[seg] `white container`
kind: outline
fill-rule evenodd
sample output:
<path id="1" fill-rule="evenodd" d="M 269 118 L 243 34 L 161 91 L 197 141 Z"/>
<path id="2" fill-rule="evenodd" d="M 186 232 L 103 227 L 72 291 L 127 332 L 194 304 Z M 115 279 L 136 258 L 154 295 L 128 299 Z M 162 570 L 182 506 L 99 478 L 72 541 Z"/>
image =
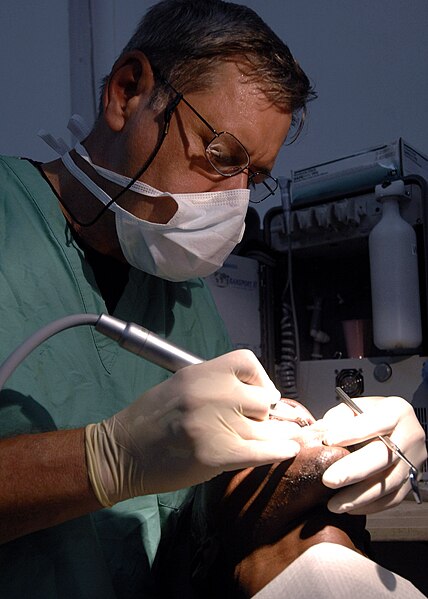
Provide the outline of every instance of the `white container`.
<path id="1" fill-rule="evenodd" d="M 413 227 L 400 216 L 399 201 L 404 195 L 404 182 L 396 181 L 387 186 L 376 185 L 376 194 L 383 202 L 382 218 L 369 234 L 369 245 L 374 343 L 379 349 L 388 350 L 410 349 L 417 348 L 422 340 L 416 235 Z"/>

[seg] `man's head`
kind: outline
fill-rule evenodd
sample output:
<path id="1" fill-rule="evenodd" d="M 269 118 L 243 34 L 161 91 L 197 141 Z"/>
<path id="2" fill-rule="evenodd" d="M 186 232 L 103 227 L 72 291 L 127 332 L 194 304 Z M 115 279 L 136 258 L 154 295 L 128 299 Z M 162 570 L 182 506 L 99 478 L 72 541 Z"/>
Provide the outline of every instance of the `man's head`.
<path id="1" fill-rule="evenodd" d="M 100 114 L 93 130 L 84 143 L 95 170 L 77 155 L 73 155 L 78 167 L 98 187 L 96 197 L 116 212 L 116 221 L 87 194 L 79 195 L 80 189 L 73 189 L 73 197 L 80 197 L 80 209 L 92 217 L 84 219 L 92 225 L 102 215 L 110 230 L 121 228 L 117 236 L 102 234 L 95 243 L 92 231 L 90 243 L 100 251 L 114 255 L 147 272 L 172 280 L 183 280 L 195 276 L 204 276 L 217 269 L 241 238 L 249 196 L 248 189 L 261 190 L 264 197 L 272 194 L 277 185 L 270 175 L 280 148 L 289 136 L 292 121 L 301 122 L 297 115 L 304 112 L 306 103 L 313 95 L 309 81 L 285 45 L 254 12 L 244 6 L 217 0 L 164 0 L 151 8 L 115 63 L 103 86 Z M 240 152 L 230 151 L 221 142 L 235 139 Z M 93 188 L 79 174 L 79 182 L 93 195 Z M 143 190 L 129 187 L 137 180 L 147 185 Z M 88 238 L 82 227 L 89 226 L 74 219 L 80 228 L 77 233 Z M 173 244 L 168 236 L 172 228 L 175 240 Z M 154 229 L 151 224 L 164 225 L 164 229 Z"/>
<path id="2" fill-rule="evenodd" d="M 265 174 L 271 170 L 281 147 L 290 134 L 294 121 L 298 130 L 303 120 L 307 101 L 314 97 L 309 80 L 284 44 L 254 11 L 244 6 L 219 0 L 163 0 L 150 8 L 104 81 L 98 130 L 101 134 L 89 148 L 93 161 L 130 177 L 138 176 L 155 188 L 174 193 L 218 191 L 248 187 L 251 172 L 260 171 L 261 176 L 253 180 L 263 184 Z M 243 144 L 249 159 L 247 165 L 231 177 L 221 177 L 207 160 L 206 148 L 213 136 L 213 132 L 230 132 Z M 164 138 L 166 115 L 169 111 L 170 122 L 168 136 Z M 156 222 L 167 222 L 171 217 L 171 211 L 167 211 Z M 168 109 L 175 100 L 173 113 Z M 141 214 L 142 218 L 150 218 L 150 214 Z"/>
<path id="3" fill-rule="evenodd" d="M 215 83 L 215 72 L 221 62 L 238 61 L 248 81 L 255 82 L 265 96 L 275 104 L 296 116 L 299 126 L 298 112 L 305 109 L 306 102 L 314 96 L 309 80 L 293 57 L 289 49 L 255 12 L 246 6 L 220 0 L 163 0 L 150 8 L 122 52 L 121 56 L 133 50 L 140 50 L 146 55 L 155 73 L 156 83 L 152 103 L 164 102 L 170 91 L 164 84 L 164 78 L 184 94 L 211 89 Z"/>

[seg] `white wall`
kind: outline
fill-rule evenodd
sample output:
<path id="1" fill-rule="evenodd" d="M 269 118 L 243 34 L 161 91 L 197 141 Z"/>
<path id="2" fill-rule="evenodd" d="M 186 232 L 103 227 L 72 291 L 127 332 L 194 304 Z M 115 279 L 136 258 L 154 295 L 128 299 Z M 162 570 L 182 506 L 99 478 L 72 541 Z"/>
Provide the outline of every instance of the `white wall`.
<path id="1" fill-rule="evenodd" d="M 428 122 L 425 112 L 428 105 L 428 1 L 423 0 L 246 0 L 241 2 L 256 10 L 289 46 L 315 85 L 320 97 L 310 105 L 310 114 L 305 132 L 296 144 L 282 149 L 274 171 L 276 175 L 289 175 L 291 170 L 342 156 L 401 136 L 421 151 L 428 154 Z M 71 111 L 70 88 L 80 90 L 78 78 L 80 63 L 74 60 L 73 82 L 69 83 L 67 0 L 43 0 L 34 6 L 22 0 L 3 0 L 0 9 L 2 63 L 0 67 L 3 83 L 0 98 L 0 152 L 31 154 L 43 160 L 48 152 L 34 137 L 39 127 L 50 128 L 56 134 L 63 134 Z M 99 79 L 119 52 L 147 7 L 155 2 L 148 0 L 92 0 L 94 63 L 98 88 Z M 264 204 L 260 213 L 280 201 L 277 197 L 273 202 Z M 88 0 L 70 0 L 71 9 Z M 82 77 L 86 76 L 84 64 L 80 71 Z M 76 43 L 76 30 L 71 43 Z M 85 20 L 82 31 L 89 26 Z"/>

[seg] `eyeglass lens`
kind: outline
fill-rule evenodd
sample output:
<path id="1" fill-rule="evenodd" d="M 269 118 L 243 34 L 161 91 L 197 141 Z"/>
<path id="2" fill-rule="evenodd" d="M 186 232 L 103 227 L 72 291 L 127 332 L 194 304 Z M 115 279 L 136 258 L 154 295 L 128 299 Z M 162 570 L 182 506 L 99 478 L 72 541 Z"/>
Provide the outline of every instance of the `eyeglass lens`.
<path id="1" fill-rule="evenodd" d="M 237 174 L 248 168 L 250 160 L 249 156 L 245 148 L 238 139 L 228 132 L 221 132 L 214 137 L 205 149 L 208 160 L 215 170 L 224 176 L 232 176 Z M 277 180 L 265 173 L 258 172 L 254 173 L 250 173 L 249 181 L 250 193 L 250 202 L 254 203 L 258 203 L 270 196 L 274 194 L 278 186 Z"/>
<path id="2" fill-rule="evenodd" d="M 244 170 L 249 164 L 249 156 L 243 145 L 231 134 L 227 132 L 221 132 L 210 142 L 206 148 L 206 154 L 209 161 L 216 171 L 225 176 L 232 176 Z"/>
<path id="3" fill-rule="evenodd" d="M 278 187 L 278 180 L 269 175 L 267 175 L 264 173 L 252 173 L 250 177 L 250 203 L 256 204 L 262 202 L 275 193 Z M 262 176 L 263 180 L 259 180 Z"/>

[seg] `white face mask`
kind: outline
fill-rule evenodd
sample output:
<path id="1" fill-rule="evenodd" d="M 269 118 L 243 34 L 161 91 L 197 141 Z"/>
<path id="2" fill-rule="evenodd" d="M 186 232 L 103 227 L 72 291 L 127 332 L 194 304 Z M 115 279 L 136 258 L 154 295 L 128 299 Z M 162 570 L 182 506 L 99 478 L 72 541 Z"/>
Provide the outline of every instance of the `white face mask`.
<path id="1" fill-rule="evenodd" d="M 228 190 L 215 192 L 174 194 L 161 192 L 140 181 L 136 181 L 130 188 L 134 192 L 151 197 L 168 196 L 174 199 L 177 205 L 177 211 L 167 224 L 152 223 L 138 218 L 115 203 L 108 207 L 115 212 L 116 229 L 122 251 L 128 263 L 145 272 L 172 281 L 180 281 L 199 276 L 207 276 L 220 268 L 225 260 L 242 238 L 245 227 L 245 220 L 249 199 L 249 189 Z M 78 167 L 67 152 L 62 157 L 62 161 L 71 174 L 105 205 L 113 199 Z M 79 146 L 76 150 L 102 177 L 123 187 L 127 186 L 131 179 L 93 164 L 83 147 Z"/>

